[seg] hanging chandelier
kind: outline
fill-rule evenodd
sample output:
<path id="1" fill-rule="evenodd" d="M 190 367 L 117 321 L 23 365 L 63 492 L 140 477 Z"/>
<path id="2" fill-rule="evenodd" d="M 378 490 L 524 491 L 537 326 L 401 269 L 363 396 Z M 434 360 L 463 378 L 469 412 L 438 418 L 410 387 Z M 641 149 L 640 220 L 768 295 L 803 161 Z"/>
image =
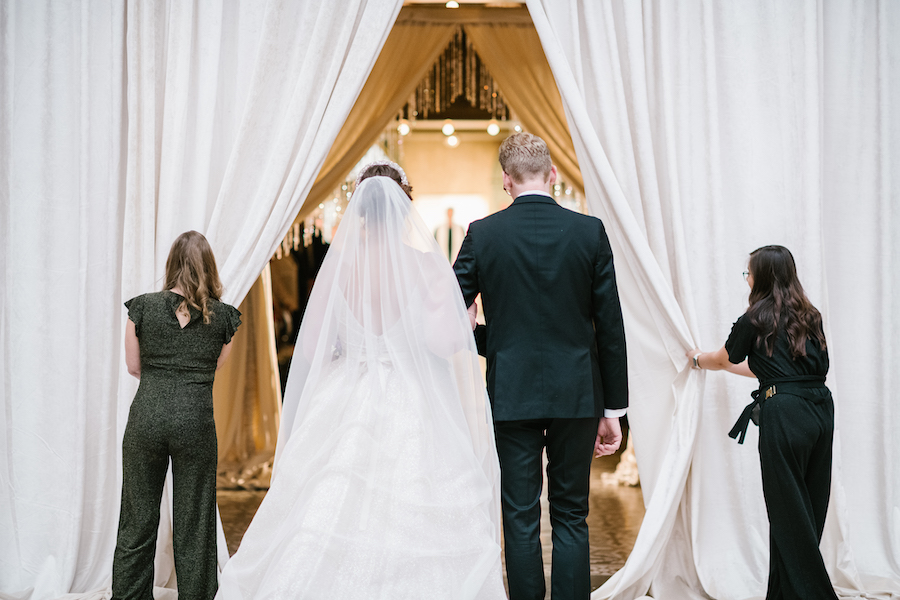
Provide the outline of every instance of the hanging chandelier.
<path id="1" fill-rule="evenodd" d="M 426 74 L 400 112 L 400 119 L 463 119 L 510 120 L 510 110 L 497 84 L 476 52 L 463 27 L 458 27 L 449 44 Z"/>

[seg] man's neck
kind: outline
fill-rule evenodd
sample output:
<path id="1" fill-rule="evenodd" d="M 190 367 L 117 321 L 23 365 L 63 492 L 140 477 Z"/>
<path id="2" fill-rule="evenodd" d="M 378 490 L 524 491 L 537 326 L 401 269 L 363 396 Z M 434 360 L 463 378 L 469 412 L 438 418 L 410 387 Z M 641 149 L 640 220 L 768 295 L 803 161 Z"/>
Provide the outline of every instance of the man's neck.
<path id="1" fill-rule="evenodd" d="M 550 183 L 541 179 L 532 179 L 534 180 L 525 181 L 520 184 L 515 184 L 510 191 L 513 198 L 516 198 L 527 193 L 539 193 L 543 195 L 550 195 Z"/>

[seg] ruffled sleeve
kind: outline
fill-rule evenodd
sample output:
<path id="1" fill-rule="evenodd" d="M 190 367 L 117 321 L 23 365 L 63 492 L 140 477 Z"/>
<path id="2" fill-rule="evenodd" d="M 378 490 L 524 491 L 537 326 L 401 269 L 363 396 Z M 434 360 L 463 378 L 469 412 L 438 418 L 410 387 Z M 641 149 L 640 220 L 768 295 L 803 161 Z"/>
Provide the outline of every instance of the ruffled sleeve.
<path id="1" fill-rule="evenodd" d="M 140 295 L 125 302 L 124 304 L 128 310 L 128 317 L 135 325 L 135 329 L 137 337 L 140 337 L 141 333 L 141 324 L 144 308 L 145 295 Z"/>
<path id="2" fill-rule="evenodd" d="M 224 313 L 225 329 L 224 343 L 227 344 L 231 341 L 234 334 L 242 322 L 240 318 L 241 312 L 233 306 L 223 303 Z"/>

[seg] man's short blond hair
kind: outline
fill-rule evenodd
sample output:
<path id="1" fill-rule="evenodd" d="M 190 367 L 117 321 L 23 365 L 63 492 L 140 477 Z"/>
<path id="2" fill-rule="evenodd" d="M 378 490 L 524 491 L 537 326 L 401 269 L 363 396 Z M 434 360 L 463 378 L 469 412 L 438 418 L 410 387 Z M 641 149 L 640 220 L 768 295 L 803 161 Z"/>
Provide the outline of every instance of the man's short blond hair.
<path id="1" fill-rule="evenodd" d="M 538 136 L 525 132 L 514 134 L 506 138 L 502 143 L 499 149 L 499 161 L 502 169 L 515 183 L 519 184 L 538 175 L 542 176 L 545 181 L 549 179 L 552 166 L 549 150 L 545 142 Z"/>

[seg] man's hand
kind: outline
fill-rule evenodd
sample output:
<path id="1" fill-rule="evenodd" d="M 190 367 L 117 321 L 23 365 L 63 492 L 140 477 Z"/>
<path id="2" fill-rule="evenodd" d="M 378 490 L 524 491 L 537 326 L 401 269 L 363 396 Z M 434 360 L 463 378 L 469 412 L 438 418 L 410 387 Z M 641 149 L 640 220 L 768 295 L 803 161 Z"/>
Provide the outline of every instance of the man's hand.
<path id="1" fill-rule="evenodd" d="M 472 329 L 474 330 L 476 325 L 477 313 L 478 307 L 477 309 L 477 305 L 474 301 L 468 308 L 467 311 Z"/>
<path id="2" fill-rule="evenodd" d="M 595 457 L 610 455 L 616 452 L 621 445 L 622 437 L 621 427 L 618 418 L 601 418 L 599 423 L 597 436 L 594 449 Z"/>

